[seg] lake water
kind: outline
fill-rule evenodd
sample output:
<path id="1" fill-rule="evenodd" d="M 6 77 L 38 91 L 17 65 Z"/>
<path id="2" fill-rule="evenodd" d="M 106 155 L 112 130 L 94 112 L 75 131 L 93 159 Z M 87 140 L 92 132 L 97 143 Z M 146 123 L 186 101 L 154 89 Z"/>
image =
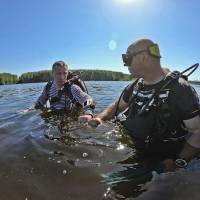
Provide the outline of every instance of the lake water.
<path id="1" fill-rule="evenodd" d="M 193 160 L 187 169 L 178 171 L 173 173 L 163 173 L 159 175 L 153 171 L 153 178 L 147 174 L 140 174 L 146 179 L 142 181 L 140 175 L 134 178 L 140 184 L 136 187 L 127 183 L 122 184 L 117 187 L 110 185 L 104 180 L 107 173 L 122 171 L 130 166 L 123 161 L 127 160 L 134 155 L 135 151 L 114 127 L 112 123 L 106 123 L 100 126 L 96 129 L 80 125 L 76 122 L 70 122 L 69 126 L 65 129 L 63 140 L 59 140 L 60 130 L 58 125 L 59 121 L 49 122 L 42 118 L 40 112 L 35 110 L 27 111 L 26 109 L 32 106 L 46 83 L 30 84 L 10 85 L 0 86 L 0 145 L 0 200 L 88 200 L 112 199 L 163 200 L 177 200 L 187 199 L 200 200 L 200 194 L 199 188 L 200 184 L 200 164 L 199 160 Z M 99 82 L 86 82 L 89 91 L 97 103 L 96 111 L 100 110 L 117 98 L 128 82 Z M 45 137 L 46 134 L 58 137 L 58 139 L 49 139 Z M 195 88 L 200 96 L 200 86 L 194 85 Z"/>

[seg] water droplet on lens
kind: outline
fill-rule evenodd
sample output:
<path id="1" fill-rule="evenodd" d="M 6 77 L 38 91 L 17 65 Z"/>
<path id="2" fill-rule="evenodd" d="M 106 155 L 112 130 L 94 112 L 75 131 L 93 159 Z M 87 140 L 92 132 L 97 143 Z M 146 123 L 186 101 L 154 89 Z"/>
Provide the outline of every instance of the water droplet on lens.
<path id="1" fill-rule="evenodd" d="M 88 156 L 88 153 L 83 153 L 82 155 L 84 158 Z"/>

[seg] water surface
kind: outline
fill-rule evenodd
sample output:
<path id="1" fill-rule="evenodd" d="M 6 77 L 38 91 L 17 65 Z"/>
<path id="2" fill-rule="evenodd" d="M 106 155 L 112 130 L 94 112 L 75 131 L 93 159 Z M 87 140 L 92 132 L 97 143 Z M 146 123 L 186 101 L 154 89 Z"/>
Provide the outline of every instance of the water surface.
<path id="1" fill-rule="evenodd" d="M 103 177 L 106 173 L 121 171 L 128 165 L 122 162 L 135 155 L 134 149 L 129 147 L 128 141 L 124 141 L 120 133 L 114 129 L 113 123 L 106 123 L 95 129 L 88 127 L 81 126 L 76 122 L 71 122 L 65 130 L 63 140 L 54 139 L 50 140 L 44 136 L 45 134 L 52 135 L 59 138 L 60 134 L 60 130 L 56 123 L 48 123 L 41 117 L 41 113 L 35 110 L 27 111 L 26 109 L 32 106 L 46 83 L 37 83 L 33 84 L 5 85 L 0 87 L 0 153 L 1 157 L 0 166 L 0 200 L 65 200 L 71 199 L 76 200 L 125 199 L 122 195 L 123 191 L 129 190 L 126 197 L 130 199 L 146 200 L 153 199 L 199 199 L 200 194 L 199 190 L 200 180 L 200 163 L 195 159 L 187 170 L 181 170 L 175 173 L 162 174 L 160 175 L 153 173 L 153 179 L 151 179 L 141 186 L 130 190 L 131 186 L 125 185 L 114 191 L 112 187 L 106 184 Z M 101 110 L 119 96 L 121 92 L 128 82 L 99 82 L 86 82 L 89 91 L 97 103 L 97 111 Z M 195 85 L 196 90 L 200 95 L 200 86 Z"/>

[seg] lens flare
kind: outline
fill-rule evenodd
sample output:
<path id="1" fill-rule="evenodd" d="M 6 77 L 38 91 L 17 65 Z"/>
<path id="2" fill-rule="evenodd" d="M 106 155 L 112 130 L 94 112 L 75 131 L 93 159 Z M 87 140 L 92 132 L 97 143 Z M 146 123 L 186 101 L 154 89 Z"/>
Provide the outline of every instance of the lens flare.
<path id="1" fill-rule="evenodd" d="M 114 40 L 110 40 L 108 44 L 108 48 L 112 51 L 116 49 L 117 45 L 117 42 Z"/>

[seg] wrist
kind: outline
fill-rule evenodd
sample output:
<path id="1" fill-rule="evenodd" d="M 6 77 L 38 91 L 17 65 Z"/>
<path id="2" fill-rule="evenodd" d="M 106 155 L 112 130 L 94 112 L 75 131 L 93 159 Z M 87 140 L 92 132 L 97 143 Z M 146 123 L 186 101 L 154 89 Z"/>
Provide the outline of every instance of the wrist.
<path id="1" fill-rule="evenodd" d="M 95 117 L 93 116 L 93 112 L 91 110 L 87 110 L 87 112 L 86 110 L 84 114 L 87 115 L 91 116 L 91 118 Z"/>
<path id="2" fill-rule="evenodd" d="M 91 117 L 91 119 L 94 117 L 93 114 L 85 114 Z"/>
<path id="3" fill-rule="evenodd" d="M 174 160 L 170 158 L 171 159 L 166 159 L 162 161 L 161 165 L 163 173 L 164 172 L 170 172 L 175 171 L 177 167 Z"/>
<path id="4" fill-rule="evenodd" d="M 189 161 L 194 157 L 200 152 L 200 149 L 190 145 L 188 142 L 186 142 L 182 150 L 179 155 L 180 158 L 183 158 L 187 161 Z"/>

